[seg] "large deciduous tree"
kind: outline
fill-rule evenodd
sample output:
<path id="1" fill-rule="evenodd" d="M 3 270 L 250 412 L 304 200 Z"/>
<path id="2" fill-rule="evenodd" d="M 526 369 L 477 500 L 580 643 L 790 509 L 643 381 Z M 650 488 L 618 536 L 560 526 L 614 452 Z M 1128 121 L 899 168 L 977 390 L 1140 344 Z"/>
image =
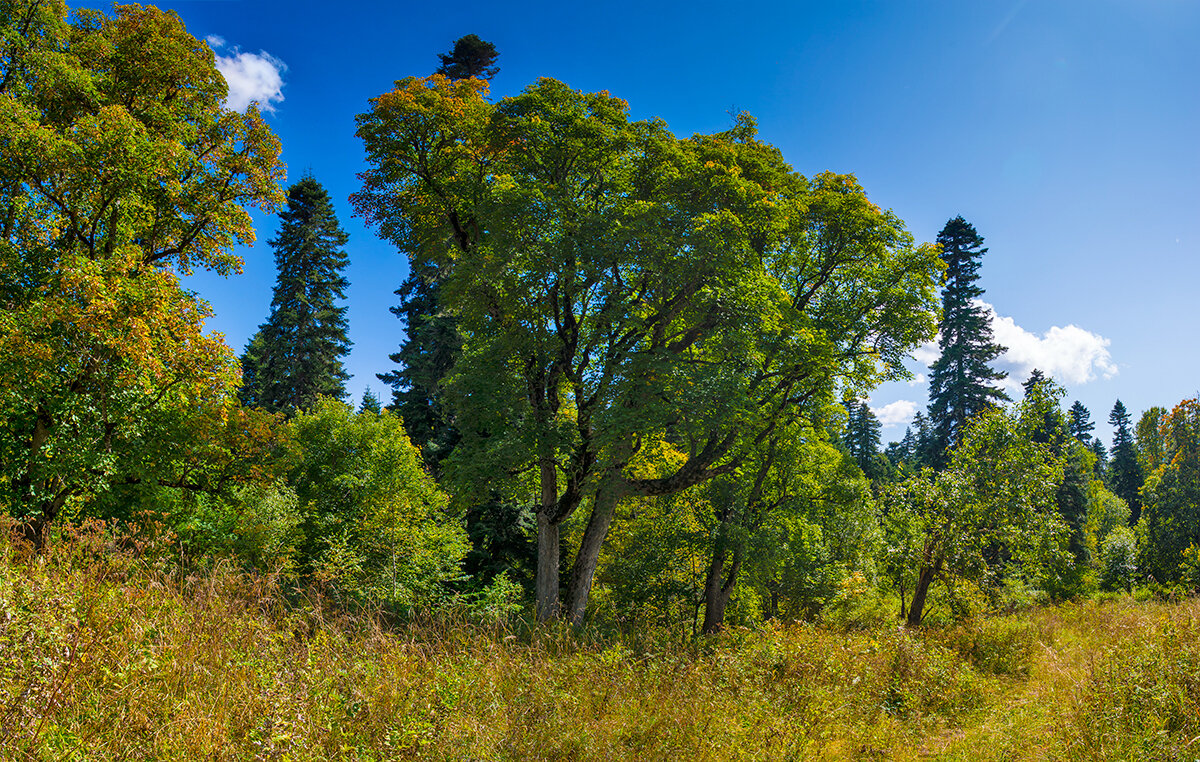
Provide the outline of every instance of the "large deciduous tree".
<path id="1" fill-rule="evenodd" d="M 0 20 L 0 463 L 0 499 L 24 520 L 35 539 L 70 499 L 117 485 L 153 481 L 195 489 L 211 486 L 237 470 L 238 460 L 224 436 L 242 429 L 242 413 L 231 406 L 238 371 L 232 353 L 219 337 L 201 331 L 210 307 L 179 286 L 178 275 L 202 267 L 226 274 L 241 268 L 233 245 L 254 240 L 247 204 L 271 208 L 280 201 L 279 144 L 254 107 L 240 114 L 221 107 L 227 88 L 210 49 L 187 33 L 176 15 L 137 5 L 116 6 L 112 15 L 80 10 L 70 22 L 64 2 L 4 2 Z M 225 455 L 203 464 L 204 453 Z"/>
<path id="2" fill-rule="evenodd" d="M 241 358 L 244 375 L 241 397 L 246 405 L 289 414 L 312 407 L 319 397 L 343 398 L 348 377 L 341 360 L 350 350 L 345 306 L 340 304 L 348 283 L 342 272 L 348 261 L 344 247 L 349 237 L 340 227 L 329 196 L 321 184 L 310 176 L 294 184 L 287 192 L 287 207 L 280 213 L 281 225 L 275 238 L 271 240 L 278 272 L 268 321 L 260 327 Z"/>
<path id="3" fill-rule="evenodd" d="M 464 468 L 521 479 L 538 503 L 537 602 L 541 617 L 558 613 L 560 527 L 581 506 L 589 513 L 568 581 L 567 615 L 581 622 L 600 550 L 621 499 L 672 494 L 735 469 L 785 422 L 804 417 L 813 404 L 827 404 L 839 380 L 861 387 L 902 372 L 901 359 L 910 348 L 933 334 L 934 292 L 941 265 L 932 246 L 915 246 L 898 218 L 872 205 L 852 177 L 826 174 L 808 180 L 790 170 L 776 149 L 757 140 L 753 120 L 742 115 L 728 132 L 677 140 L 660 121 L 630 122 L 625 103 L 604 93 L 581 93 L 549 78 L 493 105 L 484 99 L 484 82 L 437 77 L 401 80 L 358 120 L 370 164 L 354 204 L 418 264 L 431 261 L 445 271 L 444 305 L 456 318 L 464 346 L 450 383 L 463 438 L 457 459 Z M 628 469 L 648 442 L 667 438 L 685 455 L 668 473 L 646 477 Z"/>
<path id="4" fill-rule="evenodd" d="M 1157 469 L 1146 478 L 1144 511 L 1137 529 L 1140 536 L 1139 551 L 1141 571 L 1151 575 L 1160 582 L 1175 582 L 1184 574 L 1183 562 L 1189 561 L 1194 570 L 1200 545 L 1200 399 L 1192 398 L 1181 402 L 1160 419 L 1160 433 L 1163 443 L 1163 457 Z"/>
<path id="5" fill-rule="evenodd" d="M 987 249 L 982 246 L 983 239 L 971 224 L 958 215 L 947 222 L 937 238 L 947 269 L 938 342 L 941 354 L 929 369 L 929 416 L 935 435 L 934 465 L 944 465 L 948 460 L 950 450 L 957 446 L 968 422 L 974 416 L 1008 399 L 1006 394 L 994 384 L 1006 377 L 1005 373 L 993 370 L 990 365 L 1005 349 L 994 342 L 988 312 L 979 301 L 984 292 L 977 284 L 981 260 Z"/>

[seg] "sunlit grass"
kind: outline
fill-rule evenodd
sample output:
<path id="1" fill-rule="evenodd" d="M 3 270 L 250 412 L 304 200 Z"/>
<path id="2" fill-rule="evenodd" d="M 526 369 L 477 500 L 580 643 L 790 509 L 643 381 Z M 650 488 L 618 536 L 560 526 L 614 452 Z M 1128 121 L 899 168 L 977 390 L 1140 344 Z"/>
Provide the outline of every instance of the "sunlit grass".
<path id="1" fill-rule="evenodd" d="M 914 634 L 892 627 L 843 633 L 808 624 L 774 624 L 688 645 L 642 636 L 636 642 L 589 633 L 473 621 L 453 615 L 389 628 L 381 615 L 342 613 L 316 593 L 292 590 L 270 576 L 243 574 L 225 563 L 188 575 L 149 548 L 116 542 L 102 530 L 89 530 L 58 542 L 42 557 L 6 549 L 0 569 L 0 757 L 19 759 L 338 759 L 564 760 L 639 759 L 1170 759 L 1200 750 L 1200 643 L 1194 603 L 1135 603 L 1130 599 L 1065 605 Z"/>

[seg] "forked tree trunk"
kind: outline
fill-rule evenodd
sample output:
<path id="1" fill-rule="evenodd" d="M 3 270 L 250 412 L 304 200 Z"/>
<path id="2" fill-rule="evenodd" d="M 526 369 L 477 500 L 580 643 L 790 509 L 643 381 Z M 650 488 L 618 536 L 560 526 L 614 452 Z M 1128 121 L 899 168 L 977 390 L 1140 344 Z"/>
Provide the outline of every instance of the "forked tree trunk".
<path id="1" fill-rule="evenodd" d="M 736 582 L 742 559 L 740 549 L 736 550 L 727 576 L 724 571 L 725 551 L 718 546 L 714 550 L 705 583 L 705 614 L 702 633 L 707 635 L 719 632 L 723 627 L 724 615 Z"/>

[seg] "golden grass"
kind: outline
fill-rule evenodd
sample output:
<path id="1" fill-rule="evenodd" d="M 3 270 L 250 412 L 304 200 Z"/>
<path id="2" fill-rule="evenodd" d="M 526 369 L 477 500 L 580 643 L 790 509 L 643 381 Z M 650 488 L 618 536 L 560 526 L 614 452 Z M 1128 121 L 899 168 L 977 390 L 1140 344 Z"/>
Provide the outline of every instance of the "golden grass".
<path id="1" fill-rule="evenodd" d="M 1197 604 L 1079 603 L 914 635 L 899 630 L 841 633 L 806 624 L 770 625 L 756 631 L 738 630 L 693 646 L 637 644 L 555 628 L 522 629 L 443 619 L 388 628 L 379 616 L 340 613 L 318 595 L 285 590 L 275 578 L 246 575 L 222 564 L 189 576 L 144 550 L 118 549 L 104 532 L 89 529 L 38 557 L 6 549 L 0 567 L 0 757 L 12 759 L 511 760 L 1057 759 L 1166 759 L 1199 755 Z"/>

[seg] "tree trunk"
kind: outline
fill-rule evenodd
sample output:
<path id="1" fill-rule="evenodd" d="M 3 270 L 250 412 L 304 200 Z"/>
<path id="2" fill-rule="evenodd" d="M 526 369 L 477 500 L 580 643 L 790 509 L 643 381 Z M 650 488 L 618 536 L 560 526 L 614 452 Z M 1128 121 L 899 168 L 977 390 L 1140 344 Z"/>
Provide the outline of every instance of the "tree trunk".
<path id="1" fill-rule="evenodd" d="M 34 515 L 22 524 L 21 528 L 24 538 L 31 543 L 36 550 L 40 551 L 44 548 L 51 524 L 56 518 L 65 503 L 72 493 L 72 488 L 62 488 L 53 500 L 43 501 Z"/>
<path id="2" fill-rule="evenodd" d="M 909 627 L 918 627 L 921 623 L 929 587 L 940 569 L 941 563 L 940 558 L 936 563 L 932 564 L 927 563 L 922 565 L 919 571 L 915 587 L 911 606 L 909 608 L 906 624 Z"/>
<path id="3" fill-rule="evenodd" d="M 617 504 L 623 494 L 622 485 L 617 479 L 611 477 L 602 482 L 597 490 L 591 515 L 572 569 L 569 590 L 568 617 L 570 622 L 577 627 L 582 625 L 590 591 L 601 548 L 613 521 Z"/>
<path id="4" fill-rule="evenodd" d="M 706 635 L 714 634 L 722 629 L 725 612 L 736 582 L 741 563 L 741 549 L 736 550 L 727 577 L 724 573 L 725 553 L 724 548 L 716 547 L 713 552 L 712 559 L 707 573 L 705 585 L 705 614 L 702 633 Z"/>
<path id="5" fill-rule="evenodd" d="M 557 504 L 557 478 L 553 462 L 544 461 L 541 466 L 541 500 L 537 514 L 538 530 L 537 544 L 536 595 L 536 614 L 538 621 L 547 621 L 558 616 L 559 606 L 560 522 L 556 514 Z"/>

